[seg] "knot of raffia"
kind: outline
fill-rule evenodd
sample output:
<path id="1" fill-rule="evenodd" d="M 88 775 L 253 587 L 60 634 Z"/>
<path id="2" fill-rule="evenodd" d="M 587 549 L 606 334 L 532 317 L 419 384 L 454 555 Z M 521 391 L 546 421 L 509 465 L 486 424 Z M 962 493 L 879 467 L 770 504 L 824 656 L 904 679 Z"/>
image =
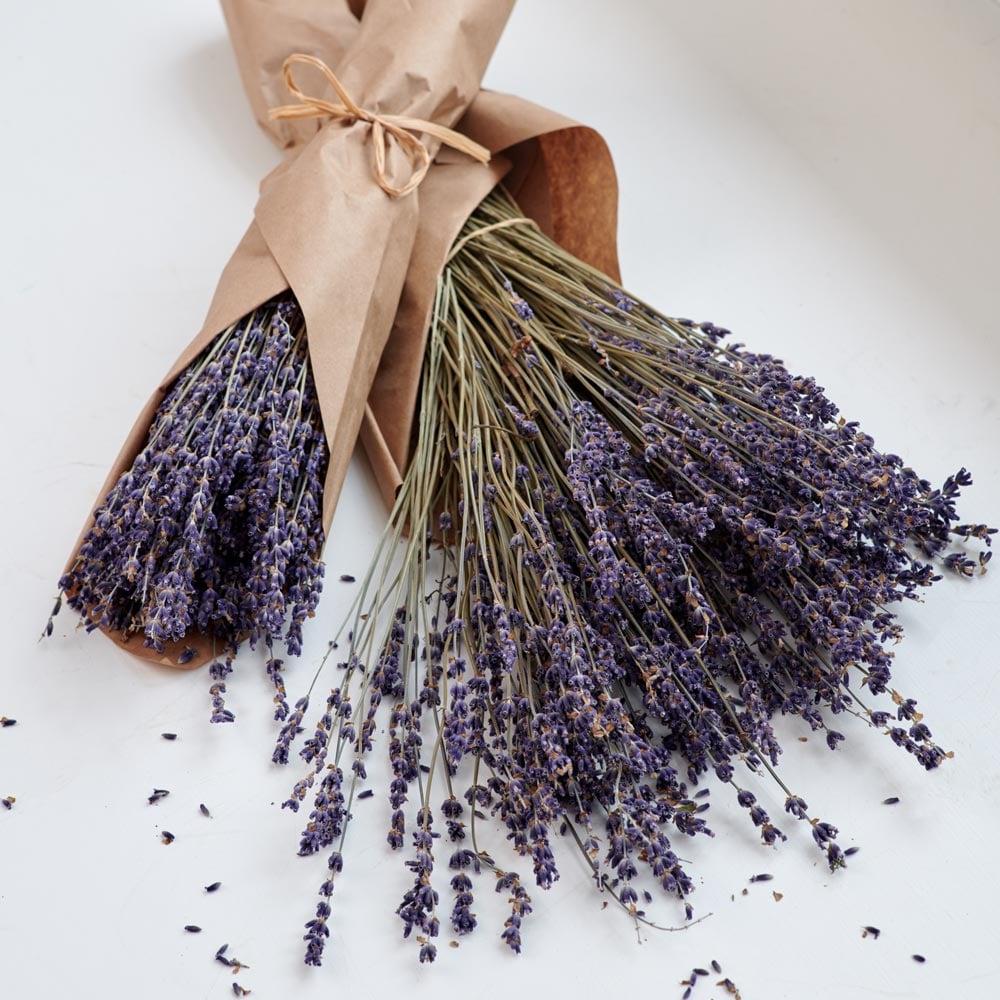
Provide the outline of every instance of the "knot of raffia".
<path id="1" fill-rule="evenodd" d="M 275 120 L 322 118 L 351 122 L 360 121 L 370 124 L 374 156 L 374 172 L 377 183 L 392 198 L 402 197 L 415 189 L 427 174 L 432 157 L 417 135 L 430 136 L 484 164 L 490 160 L 489 150 L 453 129 L 425 119 L 388 113 L 377 113 L 358 106 L 326 63 L 314 56 L 297 53 L 287 57 L 283 65 L 285 87 L 298 102 L 270 109 L 270 117 Z M 293 78 L 293 67 L 298 64 L 311 66 L 320 71 L 340 99 L 339 104 L 305 93 Z M 392 185 L 386 174 L 386 163 L 389 146 L 393 141 L 403 153 L 412 167 L 409 179 L 400 186 Z"/>

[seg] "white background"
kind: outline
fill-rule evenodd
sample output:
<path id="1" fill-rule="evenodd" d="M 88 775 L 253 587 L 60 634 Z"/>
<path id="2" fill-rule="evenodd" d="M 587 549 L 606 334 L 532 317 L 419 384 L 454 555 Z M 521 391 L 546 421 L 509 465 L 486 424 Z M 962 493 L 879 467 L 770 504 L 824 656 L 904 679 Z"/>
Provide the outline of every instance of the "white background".
<path id="1" fill-rule="evenodd" d="M 717 957 L 747 999 L 996 996 L 998 741 L 998 579 L 947 580 L 904 615 L 909 637 L 897 650 L 897 686 L 918 699 L 937 738 L 957 756 L 931 775 L 881 737 L 847 724 L 848 744 L 834 755 L 785 722 L 783 777 L 862 849 L 847 871 L 831 877 L 804 832 L 770 852 L 719 797 L 711 816 L 718 838 L 679 845 L 697 875 L 696 912 L 713 916 L 683 933 L 641 935 L 601 899 L 568 849 L 554 890 L 536 893 L 521 958 L 512 958 L 498 941 L 502 902 L 481 883 L 479 931 L 422 968 L 393 911 L 409 879 L 384 843 L 385 799 L 359 803 L 334 904 L 329 962 L 319 971 L 301 966 L 301 925 L 310 914 L 323 860 L 295 858 L 298 819 L 277 808 L 298 772 L 271 766 L 267 684 L 253 655 L 244 658 L 230 691 L 236 726 L 208 726 L 208 678 L 144 666 L 60 616 L 53 640 L 36 645 L 62 565 L 124 434 L 149 391 L 200 324 L 217 276 L 248 222 L 258 182 L 277 158 L 247 111 L 217 6 L 204 1 L 6 4 L 0 49 L 2 222 L 0 257 L 5 362 L 0 407 L 3 447 L 0 712 L 21 721 L 0 733 L 0 796 L 16 795 L 14 811 L 0 811 L 0 992 L 19 1000 L 52 997 L 224 998 L 233 977 L 211 957 L 222 942 L 253 967 L 238 978 L 256 997 L 383 996 L 678 996 L 689 969 Z M 1000 521 L 997 271 L 1000 254 L 1000 9 L 992 0 L 761 0 L 755 4 L 653 0 L 521 0 L 486 79 L 490 86 L 519 93 L 598 127 L 614 150 L 621 184 L 621 253 L 626 285 L 671 313 L 712 320 L 824 383 L 846 414 L 936 482 L 965 463 L 977 480 L 961 509 L 967 519 Z M 354 461 L 326 553 L 331 577 L 362 571 L 385 518 L 362 458 Z M 288 679 L 293 693 L 345 609 L 352 588 L 331 581 L 304 660 Z M 662 923 L 678 922 L 678 908 L 663 900 L 652 911 Z M 160 806 L 145 805 L 153 785 L 174 791 Z M 740 891 L 759 870 L 775 873 L 775 881 Z M 701 981 L 694 1000 L 723 996 L 722 989 Z M 863 924 L 880 926 L 880 940 L 861 939 Z M 162 826 L 178 836 L 168 848 L 157 839 Z M 211 897 L 199 887 L 217 879 L 225 886 Z"/>

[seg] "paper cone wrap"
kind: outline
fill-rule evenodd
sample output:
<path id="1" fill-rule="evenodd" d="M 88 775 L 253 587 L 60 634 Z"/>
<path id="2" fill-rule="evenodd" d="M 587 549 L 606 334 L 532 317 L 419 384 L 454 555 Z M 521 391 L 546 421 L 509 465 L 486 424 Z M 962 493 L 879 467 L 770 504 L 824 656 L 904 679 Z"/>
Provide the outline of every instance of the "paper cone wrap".
<path id="1" fill-rule="evenodd" d="M 145 444 L 155 411 L 178 374 L 222 331 L 289 287 L 302 307 L 312 368 L 330 455 L 323 495 L 323 529 L 330 527 L 350 457 L 360 434 L 386 502 L 391 505 L 407 463 L 423 353 L 437 281 L 451 246 L 467 217 L 501 179 L 527 215 L 570 252 L 617 279 L 616 225 L 617 187 L 611 156 L 598 132 L 519 98 L 478 89 L 514 0 L 221 0 L 241 77 L 257 121 L 284 153 L 284 160 L 263 182 L 253 221 L 223 272 L 202 328 L 170 369 L 138 417 L 100 493 L 96 509 Z M 485 166 L 424 136 L 433 164 L 416 191 L 391 198 L 374 179 L 371 124 L 327 119 L 271 120 L 270 109 L 290 102 L 281 71 L 286 58 L 297 52 L 323 59 L 358 105 L 377 114 L 407 115 L 455 128 L 495 154 Z M 212 639 L 196 633 L 159 651 L 143 645 L 143 636 L 105 633 L 138 656 L 173 667 L 186 645 L 197 651 L 184 667 L 200 667 L 213 656 Z M 405 179 L 407 160 L 391 148 L 386 170 Z M 297 71 L 297 79 L 320 95 L 324 78 Z"/>

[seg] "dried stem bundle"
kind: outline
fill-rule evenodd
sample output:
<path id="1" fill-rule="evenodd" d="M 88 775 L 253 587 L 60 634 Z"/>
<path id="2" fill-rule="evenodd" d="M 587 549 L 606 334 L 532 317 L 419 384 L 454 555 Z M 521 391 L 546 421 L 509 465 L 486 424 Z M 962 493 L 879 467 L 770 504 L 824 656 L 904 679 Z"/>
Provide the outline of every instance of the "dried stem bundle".
<path id="1" fill-rule="evenodd" d="M 322 584 L 322 487 L 328 452 L 308 359 L 305 325 L 293 295 L 285 292 L 225 331 L 178 377 L 155 414 L 147 442 L 97 510 L 77 556 L 59 584 L 88 629 L 102 628 L 140 637 L 146 645 L 162 651 L 164 643 L 182 641 L 195 630 L 216 639 L 222 659 L 212 664 L 213 721 L 231 721 L 232 715 L 224 706 L 225 683 L 239 644 L 263 642 L 272 653 L 266 666 L 277 687 L 278 718 L 286 716 L 280 660 L 273 658 L 273 645 L 281 640 L 291 655 L 300 653 L 303 621 L 314 613 Z M 180 654 L 180 663 L 194 655 L 189 646 Z"/>
<path id="2" fill-rule="evenodd" d="M 730 789 L 767 845 L 786 839 L 753 790 L 763 774 L 778 782 L 787 813 L 805 823 L 833 869 L 846 863 L 833 826 L 817 817 L 776 771 L 780 749 L 770 720 L 777 714 L 798 714 L 834 748 L 844 738 L 832 723 L 841 712 L 856 715 L 933 769 L 946 757 L 911 701 L 890 689 L 891 644 L 902 635 L 890 607 L 937 580 L 935 562 L 968 577 L 986 566 L 988 551 L 975 559 L 950 543 L 973 536 L 989 544 L 991 528 L 956 524 L 955 500 L 970 478 L 963 469 L 937 490 L 843 418 L 812 379 L 792 376 L 776 358 L 723 344 L 727 330 L 663 317 L 525 225 L 508 197 L 494 192 L 470 219 L 463 236 L 493 226 L 460 246 L 442 275 L 425 364 L 414 456 L 382 544 L 358 598 L 340 675 L 301 754 L 310 766 L 285 805 L 296 810 L 315 791 L 299 853 L 332 850 L 316 916 L 307 926 L 307 963 L 320 964 L 352 801 L 367 769 L 380 703 L 390 702 L 388 751 L 392 769 L 388 842 L 398 849 L 411 829 L 413 886 L 398 908 L 406 936 L 416 931 L 422 961 L 433 960 L 441 921 L 433 878 L 436 804 L 452 847 L 450 925 L 457 935 L 474 929 L 472 872 L 497 864 L 476 840 L 476 811 L 492 810 L 541 888 L 558 878 L 552 840 L 559 832 L 574 839 L 600 884 L 640 921 L 638 886 L 650 879 L 683 900 L 693 886 L 667 835 L 708 833 L 704 800 L 690 791 L 710 775 Z M 496 887 L 511 894 L 503 938 L 516 952 L 530 901 L 518 875 L 502 871 Z M 284 725 L 273 759 L 284 763 L 308 708 L 307 694 Z M 889 690 L 893 704 L 888 712 L 873 700 Z"/>

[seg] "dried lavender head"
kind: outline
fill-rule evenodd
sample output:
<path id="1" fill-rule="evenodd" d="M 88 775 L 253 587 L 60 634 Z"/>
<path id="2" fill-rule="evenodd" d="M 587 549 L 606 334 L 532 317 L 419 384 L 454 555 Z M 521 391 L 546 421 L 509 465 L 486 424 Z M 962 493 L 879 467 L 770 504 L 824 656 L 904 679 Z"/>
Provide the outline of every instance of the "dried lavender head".
<path id="1" fill-rule="evenodd" d="M 328 453 L 311 372 L 301 311 L 291 293 L 285 293 L 254 311 L 218 337 L 174 382 L 155 414 L 145 446 L 99 506 L 76 560 L 59 583 L 71 606 L 81 614 L 88 629 L 99 627 L 142 636 L 144 644 L 158 650 L 198 632 L 213 638 L 230 659 L 242 642 L 283 642 L 291 655 L 300 653 L 303 621 L 314 613 L 322 586 L 322 487 Z M 278 717 L 287 714 L 279 662 L 272 656 L 267 667 L 277 689 Z M 224 683 L 213 686 L 214 722 L 233 718 L 223 705 Z M 176 660 L 182 664 L 194 658 L 194 649 L 185 646 Z"/>
<path id="2" fill-rule="evenodd" d="M 722 327 L 665 318 L 608 283 L 532 230 L 510 224 L 464 244 L 442 277 L 425 364 L 414 459 L 401 489 L 387 538 L 410 529 L 399 571 L 390 544 L 361 587 L 362 607 L 326 711 L 302 753 L 312 770 L 294 786 L 290 806 L 317 795 L 302 842 L 310 851 L 333 846 L 330 869 L 337 873 L 355 785 L 364 780 L 382 701 L 388 701 L 389 845 L 401 851 L 410 833 L 412 884 L 397 911 L 425 961 L 433 960 L 439 925 L 431 801 L 445 782 L 444 834 L 454 846 L 449 864 L 451 928 L 459 935 L 475 929 L 474 894 L 480 868 L 495 868 L 497 891 L 509 893 L 510 913 L 499 936 L 516 953 L 530 902 L 519 873 L 500 870 L 487 852 L 467 847 L 467 826 L 490 811 L 542 889 L 559 878 L 554 837 L 560 831 L 575 842 L 595 879 L 636 921 L 642 880 L 681 900 L 688 920 L 693 882 L 673 846 L 679 836 L 713 836 L 701 785 L 711 778 L 729 788 L 765 845 L 786 839 L 751 788 L 764 776 L 777 781 L 789 820 L 802 821 L 833 870 L 847 863 L 835 829 L 781 781 L 773 717 L 797 714 L 835 750 L 844 738 L 833 717 L 851 713 L 885 733 L 929 769 L 946 759 L 912 701 L 891 689 L 889 645 L 902 635 L 891 607 L 938 579 L 938 566 L 964 576 L 986 564 L 949 549 L 973 538 L 989 545 L 991 528 L 957 523 L 955 500 L 971 479 L 963 469 L 936 490 L 839 414 L 814 380 L 791 375 L 777 358 L 725 345 Z M 502 195 L 493 195 L 474 213 L 468 232 L 518 215 Z M 307 925 L 307 962 L 318 962 L 327 932 L 328 907 Z M 357 681 L 358 729 L 338 710 Z M 281 760 L 302 719 L 294 715 L 278 741 Z M 868 703 L 884 692 L 894 701 L 890 712 Z"/>

